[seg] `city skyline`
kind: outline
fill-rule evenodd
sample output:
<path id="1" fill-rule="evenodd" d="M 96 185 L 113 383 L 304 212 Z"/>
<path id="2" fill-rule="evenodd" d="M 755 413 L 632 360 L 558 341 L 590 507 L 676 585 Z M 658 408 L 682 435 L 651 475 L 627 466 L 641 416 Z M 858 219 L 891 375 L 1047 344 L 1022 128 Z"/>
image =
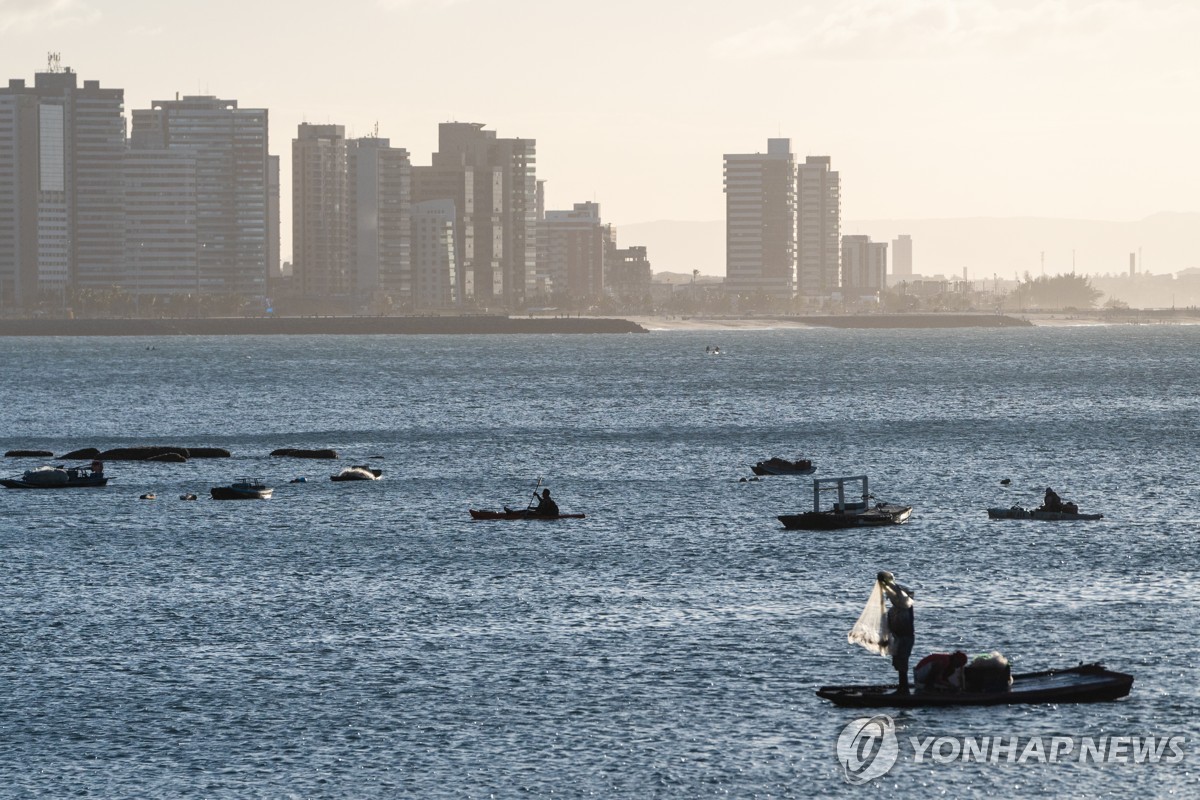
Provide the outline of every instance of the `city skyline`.
<path id="1" fill-rule="evenodd" d="M 53 50 L 82 77 L 125 90 L 126 114 L 167 96 L 209 94 L 270 110 L 271 153 L 283 156 L 300 122 L 346 125 L 347 137 L 367 136 L 375 127 L 421 166 L 436 149 L 437 126 L 446 121 L 478 121 L 507 135 L 538 140 L 538 172 L 561 207 L 589 199 L 602 203 L 617 227 L 659 220 L 712 220 L 724 212 L 719 156 L 772 136 L 789 136 L 797 154 L 829 153 L 846 179 L 844 219 L 1044 216 L 1125 221 L 1198 207 L 1191 194 L 1200 172 L 1189 145 L 1200 131 L 1200 112 L 1181 101 L 1200 76 L 1200 62 L 1188 46 L 1200 30 L 1200 10 L 1170 2 L 1023 2 L 920 0 L 742 4 L 736 16 L 714 3 L 644 7 L 620 0 L 596 16 L 542 2 L 502 5 L 482 0 L 397 0 L 341 4 L 337 26 L 310 4 L 234 6 L 224 1 L 166 8 L 135 0 L 110 9 L 82 0 L 0 2 L 6 75 L 32 77 Z M 282 256 L 292 254 L 290 209 L 284 209 Z M 525 58 L 512 59 L 512 47 L 526 47 Z M 280 195 L 291 196 L 286 169 Z M 511 77 L 496 71 L 514 63 Z"/>

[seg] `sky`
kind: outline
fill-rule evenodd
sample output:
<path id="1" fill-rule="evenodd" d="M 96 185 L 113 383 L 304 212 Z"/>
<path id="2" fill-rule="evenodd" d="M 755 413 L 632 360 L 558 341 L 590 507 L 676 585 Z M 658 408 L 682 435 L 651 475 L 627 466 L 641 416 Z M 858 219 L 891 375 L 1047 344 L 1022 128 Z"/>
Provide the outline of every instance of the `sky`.
<path id="1" fill-rule="evenodd" d="M 1168 0 L 662 0 L 366 0 L 263 2 L 255 0 L 0 0 L 0 78 L 33 78 L 52 50 L 83 79 L 125 90 L 126 114 L 177 94 L 209 94 L 271 111 L 270 149 L 283 163 L 283 256 L 290 259 L 290 145 L 300 122 L 343 124 L 351 137 L 378 133 L 410 151 L 414 164 L 428 164 L 443 120 L 482 122 L 502 136 L 536 138 L 538 179 L 546 179 L 549 209 L 589 200 L 599 201 L 605 222 L 723 219 L 722 154 L 764 152 L 768 137 L 790 137 L 795 153 L 830 155 L 843 180 L 843 219 L 993 217 L 1136 220 L 1161 211 L 1200 211 L 1200 102 L 1200 2 Z"/>

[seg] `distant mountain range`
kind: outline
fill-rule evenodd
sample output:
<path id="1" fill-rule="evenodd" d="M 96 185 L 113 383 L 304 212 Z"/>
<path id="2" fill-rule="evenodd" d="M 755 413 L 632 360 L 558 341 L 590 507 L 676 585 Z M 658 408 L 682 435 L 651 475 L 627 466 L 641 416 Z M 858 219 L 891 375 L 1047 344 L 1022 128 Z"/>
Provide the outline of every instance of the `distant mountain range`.
<path id="1" fill-rule="evenodd" d="M 1200 267 L 1200 213 L 1164 213 L 1131 222 L 1037 218 L 983 218 L 844 221 L 843 234 L 866 234 L 878 241 L 888 241 L 905 232 L 913 237 L 914 273 L 927 276 L 962 277 L 964 267 L 971 279 L 989 279 L 995 275 L 1009 280 L 1027 273 L 1037 277 L 1044 270 L 1049 276 L 1074 271 L 1087 275 L 1128 274 L 1130 253 L 1141 253 L 1137 271 L 1162 274 Z M 653 271 L 690 274 L 694 268 L 704 275 L 721 276 L 725 274 L 724 220 L 704 221 L 662 221 L 617 225 L 618 246 L 646 245 Z"/>

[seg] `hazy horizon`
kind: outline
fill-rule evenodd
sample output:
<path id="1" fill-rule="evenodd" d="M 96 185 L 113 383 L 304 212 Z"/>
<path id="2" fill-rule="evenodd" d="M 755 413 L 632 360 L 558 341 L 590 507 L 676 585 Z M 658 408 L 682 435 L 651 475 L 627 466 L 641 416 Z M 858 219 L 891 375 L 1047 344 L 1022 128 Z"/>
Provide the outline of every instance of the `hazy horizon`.
<path id="1" fill-rule="evenodd" d="M 617 228 L 659 220 L 723 219 L 722 154 L 764 151 L 768 137 L 790 137 L 796 153 L 830 155 L 843 178 L 843 220 L 1026 217 L 1136 221 L 1168 209 L 1195 211 L 1200 162 L 1191 152 L 1200 132 L 1200 110 L 1188 102 L 1200 72 L 1192 44 L 1200 37 L 1200 8 L 1169 0 L 1016 0 L 848 0 L 839 3 L 756 0 L 732 8 L 707 0 L 685 5 L 609 2 L 602 11 L 553 3 L 480 0 L 355 0 L 339 4 L 334 25 L 324 4 L 232 4 L 229 0 L 165 5 L 135 0 L 112 7 L 88 0 L 0 0 L 5 78 L 33 79 L 52 50 L 82 78 L 125 91 L 126 114 L 179 94 L 209 94 L 270 111 L 270 151 L 282 158 L 283 260 L 291 260 L 290 145 L 300 121 L 342 124 L 351 136 L 378 134 L 409 150 L 414 164 L 428 164 L 440 121 L 479 121 L 502 136 L 537 139 L 537 176 L 547 181 L 548 209 L 594 199 Z"/>

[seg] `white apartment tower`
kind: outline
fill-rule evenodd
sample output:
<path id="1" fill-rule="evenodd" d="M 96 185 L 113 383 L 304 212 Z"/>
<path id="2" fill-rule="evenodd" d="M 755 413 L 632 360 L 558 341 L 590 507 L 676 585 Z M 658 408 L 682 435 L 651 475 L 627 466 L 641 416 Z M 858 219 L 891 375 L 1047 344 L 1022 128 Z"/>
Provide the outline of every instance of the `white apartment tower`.
<path id="1" fill-rule="evenodd" d="M 457 305 L 457 282 L 455 250 L 455 227 L 456 209 L 453 200 L 444 199 L 419 202 L 412 205 L 411 222 L 411 251 L 415 306 L 419 309 L 446 309 Z"/>
<path id="2" fill-rule="evenodd" d="M 84 81 L 80 88 L 74 71 L 59 68 L 56 56 L 51 58 L 49 71 L 36 73 L 33 87 L 16 78 L 0 91 L 0 307 L 33 304 L 42 292 L 56 293 L 65 304 L 70 288 L 109 286 L 120 280 L 125 254 L 123 169 L 125 138 L 122 89 L 101 89 L 98 81 Z"/>
<path id="3" fill-rule="evenodd" d="M 343 125 L 318 125 L 302 123 L 292 144 L 293 271 L 300 294 L 306 297 L 332 298 L 349 296 L 353 288 L 353 278 L 349 262 L 351 227 L 347 144 Z"/>
<path id="4" fill-rule="evenodd" d="M 724 159 L 724 189 L 726 196 L 726 289 L 736 293 L 763 293 L 788 299 L 794 294 L 796 274 L 795 165 L 788 138 L 768 139 L 767 154 L 725 154 Z"/>
<path id="5" fill-rule="evenodd" d="M 912 247 L 912 235 L 902 234 L 892 241 L 892 273 L 894 278 L 901 279 L 910 278 L 913 274 Z"/>
<path id="6" fill-rule="evenodd" d="M 831 170 L 831 158 L 827 156 L 809 156 L 797 169 L 796 192 L 798 291 L 804 297 L 816 300 L 828 297 L 840 288 L 840 181 L 838 172 Z"/>
<path id="7" fill-rule="evenodd" d="M 860 297 L 866 295 L 876 295 L 886 287 L 887 242 L 872 242 L 868 235 L 847 235 L 842 237 L 842 291 L 847 298 Z"/>

